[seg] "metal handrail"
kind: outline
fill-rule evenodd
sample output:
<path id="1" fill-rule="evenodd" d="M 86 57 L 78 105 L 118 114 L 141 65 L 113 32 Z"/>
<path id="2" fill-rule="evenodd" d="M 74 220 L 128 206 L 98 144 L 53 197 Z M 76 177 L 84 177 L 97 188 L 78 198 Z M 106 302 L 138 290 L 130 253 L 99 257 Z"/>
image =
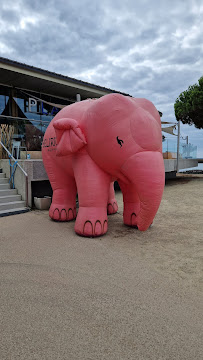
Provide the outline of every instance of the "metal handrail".
<path id="1" fill-rule="evenodd" d="M 16 164 L 20 169 L 22 171 L 26 178 L 26 207 L 28 207 L 28 175 L 24 169 L 18 164 L 18 161 Z M 16 162 L 16 160 L 5 146 L 0 139 L 0 143 L 1 145 L 7 153 L 12 160 Z"/>

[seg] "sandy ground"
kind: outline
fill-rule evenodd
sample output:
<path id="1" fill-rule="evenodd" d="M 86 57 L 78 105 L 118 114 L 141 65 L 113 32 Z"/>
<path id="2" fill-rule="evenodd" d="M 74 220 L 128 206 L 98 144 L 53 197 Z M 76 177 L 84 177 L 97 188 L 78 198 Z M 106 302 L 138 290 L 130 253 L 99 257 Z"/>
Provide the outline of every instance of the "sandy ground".
<path id="1" fill-rule="evenodd" d="M 28 213 L 0 219 L 0 323 L 1 329 L 0 360 L 32 359 L 63 360 L 98 359 L 131 359 L 146 360 L 150 359 L 199 360 L 203 358 L 202 317 L 203 312 L 202 257 L 203 223 L 203 178 L 190 178 L 186 177 L 168 181 L 166 185 L 162 202 L 152 227 L 145 233 L 122 225 L 122 194 L 118 191 L 116 195 L 119 205 L 119 213 L 109 217 L 109 229 L 107 235 L 94 239 L 80 238 L 74 232 L 74 222 L 66 223 L 57 223 L 50 220 L 47 211 L 32 211 Z"/>

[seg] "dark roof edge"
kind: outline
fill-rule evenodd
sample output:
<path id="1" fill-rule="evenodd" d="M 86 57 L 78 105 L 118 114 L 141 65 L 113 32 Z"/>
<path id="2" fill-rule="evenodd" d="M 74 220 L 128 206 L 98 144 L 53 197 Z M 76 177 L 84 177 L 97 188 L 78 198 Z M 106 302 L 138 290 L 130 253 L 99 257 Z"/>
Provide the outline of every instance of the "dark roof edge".
<path id="1" fill-rule="evenodd" d="M 50 75 L 55 78 L 67 80 L 76 84 L 86 85 L 95 89 L 112 92 L 119 93 L 127 96 L 131 96 L 129 94 L 114 90 L 104 87 L 97 85 L 92 84 L 84 81 L 73 78 L 53 72 L 39 68 L 12 60 L 8 59 L 9 58 L 0 57 L 0 62 L 10 65 L 13 65 L 23 69 L 25 69 L 33 71 L 46 75 Z"/>

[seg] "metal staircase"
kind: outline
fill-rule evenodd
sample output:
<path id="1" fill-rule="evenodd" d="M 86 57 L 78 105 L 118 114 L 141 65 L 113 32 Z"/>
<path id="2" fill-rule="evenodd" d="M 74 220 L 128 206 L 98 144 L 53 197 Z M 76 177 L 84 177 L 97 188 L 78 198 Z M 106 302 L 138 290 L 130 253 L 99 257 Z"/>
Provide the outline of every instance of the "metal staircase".
<path id="1" fill-rule="evenodd" d="M 9 180 L 10 179 L 6 178 L 5 172 L 4 174 L 0 168 L 0 217 L 12 215 L 22 213 L 29 211 L 29 210 L 26 206 L 26 202 L 22 200 L 22 196 L 18 194 L 16 189 L 11 189 L 10 187 Z"/>

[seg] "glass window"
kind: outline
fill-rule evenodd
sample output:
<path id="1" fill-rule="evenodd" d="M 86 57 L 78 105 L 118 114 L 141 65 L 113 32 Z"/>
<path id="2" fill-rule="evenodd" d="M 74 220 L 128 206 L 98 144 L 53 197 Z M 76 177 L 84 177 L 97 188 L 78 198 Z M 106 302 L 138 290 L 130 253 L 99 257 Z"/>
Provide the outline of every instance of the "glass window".
<path id="1" fill-rule="evenodd" d="M 5 95 L 0 95 L 0 113 L 1 115 L 4 110 L 5 108 Z"/>
<path id="2" fill-rule="evenodd" d="M 0 85 L 0 116 L 0 123 L 12 125 L 14 126 L 14 138 L 21 139 L 21 146 L 25 146 L 28 151 L 40 151 L 44 134 L 50 122 L 53 118 L 61 109 L 57 108 L 57 104 L 63 105 L 65 106 L 75 102 L 72 100 L 66 100 L 44 94 L 42 94 L 28 90 L 15 89 Z"/>

